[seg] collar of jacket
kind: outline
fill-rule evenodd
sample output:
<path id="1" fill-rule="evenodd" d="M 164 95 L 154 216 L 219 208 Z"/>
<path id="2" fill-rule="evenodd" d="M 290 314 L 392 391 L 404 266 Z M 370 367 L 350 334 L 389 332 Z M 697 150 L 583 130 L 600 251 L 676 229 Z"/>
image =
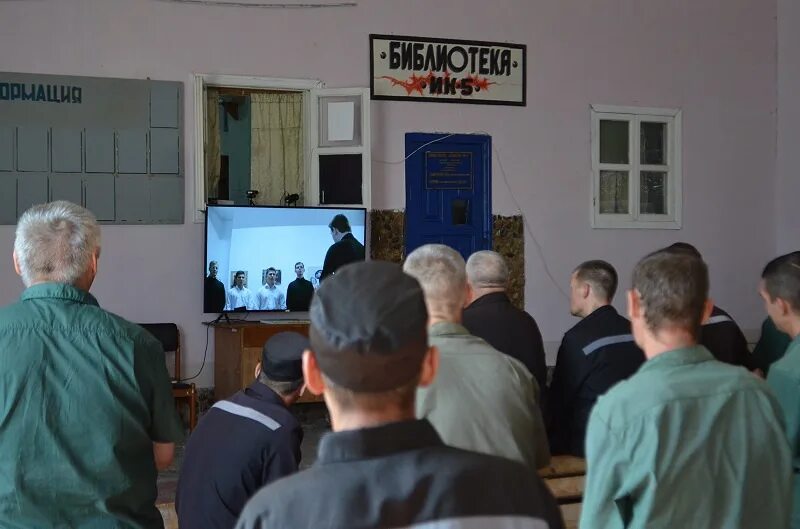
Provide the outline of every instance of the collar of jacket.
<path id="1" fill-rule="evenodd" d="M 99 304 L 95 297 L 88 292 L 77 288 L 71 285 L 63 283 L 40 283 L 27 288 L 21 295 L 21 301 L 37 299 L 59 299 L 92 305 L 99 306 Z"/>
<path id="2" fill-rule="evenodd" d="M 318 454 L 318 460 L 321 464 L 361 460 L 371 458 L 388 456 L 396 453 L 444 445 L 433 426 L 425 419 L 389 423 L 378 427 L 341 431 L 328 434 L 321 439 Z"/>

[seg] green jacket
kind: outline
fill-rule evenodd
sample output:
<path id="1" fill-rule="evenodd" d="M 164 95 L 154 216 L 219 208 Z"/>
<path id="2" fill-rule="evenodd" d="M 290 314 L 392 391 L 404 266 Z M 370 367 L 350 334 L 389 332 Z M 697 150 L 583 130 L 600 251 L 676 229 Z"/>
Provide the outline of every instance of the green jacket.
<path id="1" fill-rule="evenodd" d="M 439 349 L 440 357 L 439 370 L 432 386 L 418 389 L 416 408 L 417 418 L 428 418 L 446 445 L 516 460 L 534 469 L 549 465 L 550 453 L 538 400 L 539 389 L 536 381 L 521 362 L 494 349 L 482 339 L 471 335 L 461 324 L 437 323 L 429 328 L 429 343 Z"/>
<path id="2" fill-rule="evenodd" d="M 800 529 L 800 473 L 800 420 L 800 335 L 791 342 L 784 356 L 771 366 L 768 377 L 768 383 L 775 393 L 782 408 L 786 423 L 786 429 L 792 454 L 792 468 L 794 472 L 794 487 L 793 498 L 794 506 L 791 527 L 795 529 Z"/>
<path id="3" fill-rule="evenodd" d="M 26 288 L 19 302 L 0 309 L 0 528 L 161 528 L 164 524 L 156 507 L 156 475 L 152 441 L 171 442 L 182 439 L 182 428 L 177 417 L 161 345 L 142 328 L 100 308 L 92 294 L 64 284 L 48 283 Z"/>
<path id="4" fill-rule="evenodd" d="M 747 529 L 786 529 L 791 505 L 791 463 L 779 406 L 765 382 L 743 369 L 716 361 L 705 347 L 699 345 L 663 353 L 649 360 L 628 380 L 620 383 L 599 399 L 590 417 L 586 442 L 587 472 L 580 528 L 585 529 L 648 528 L 652 529 L 702 528 Z"/>

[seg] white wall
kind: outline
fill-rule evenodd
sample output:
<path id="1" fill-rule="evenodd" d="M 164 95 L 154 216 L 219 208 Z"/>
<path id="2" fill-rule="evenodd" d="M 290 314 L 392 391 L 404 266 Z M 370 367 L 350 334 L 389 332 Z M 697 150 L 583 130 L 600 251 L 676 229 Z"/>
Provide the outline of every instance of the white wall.
<path id="1" fill-rule="evenodd" d="M 385 164 L 403 159 L 403 134 L 410 131 L 488 132 L 494 139 L 494 211 L 503 214 L 516 214 L 515 197 L 543 249 L 546 262 L 563 289 L 567 286 L 569 271 L 581 260 L 603 257 L 616 265 L 626 285 L 634 262 L 644 253 L 680 238 L 698 245 L 711 265 L 715 298 L 747 328 L 755 327 L 763 316 L 755 290 L 757 273 L 776 248 L 776 4 L 762 0 L 678 0 L 645 3 L 637 0 L 436 0 L 359 0 L 357 9 L 267 10 L 182 5 L 152 0 L 43 0 L 0 3 L 0 71 L 163 79 L 185 81 L 186 175 L 193 176 L 191 72 L 322 79 L 331 87 L 369 85 L 368 33 L 388 33 L 515 42 L 528 45 L 528 106 L 523 108 L 401 102 L 373 102 L 373 207 L 400 208 L 404 205 L 403 164 Z M 589 225 L 589 105 L 594 103 L 683 108 L 684 229 L 680 231 L 592 230 Z M 186 336 L 189 372 L 199 368 L 206 340 L 201 289 L 193 273 L 203 261 L 203 226 L 189 223 L 182 226 L 106 227 L 100 273 L 94 292 L 104 306 L 136 321 L 178 321 Z M 546 341 L 557 341 L 572 321 L 564 298 L 546 276 L 530 235 L 526 235 L 527 308 L 539 320 Z M 7 248 L 6 273 L 0 276 L 0 303 L 10 303 L 22 290 L 10 267 L 13 227 L 1 227 L 0 248 Z M 192 184 L 187 187 L 186 219 L 192 219 Z M 212 369 L 206 368 L 200 385 L 212 384 Z M 507 174 L 501 174 L 498 156 Z"/>
<path id="2" fill-rule="evenodd" d="M 776 192 L 778 253 L 786 253 L 800 249 L 800 208 L 797 203 L 800 199 L 800 160 L 798 160 L 798 149 L 800 145 L 800 30 L 800 3 L 795 0 L 778 0 L 778 88 L 777 181 Z"/>

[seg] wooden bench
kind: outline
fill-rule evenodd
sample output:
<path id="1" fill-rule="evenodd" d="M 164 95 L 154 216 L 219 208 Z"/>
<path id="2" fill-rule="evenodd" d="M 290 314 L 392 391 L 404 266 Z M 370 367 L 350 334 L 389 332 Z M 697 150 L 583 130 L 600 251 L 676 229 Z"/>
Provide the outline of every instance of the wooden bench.
<path id="1" fill-rule="evenodd" d="M 560 505 L 566 529 L 577 529 L 580 516 L 581 502 L 585 484 L 586 463 L 584 459 L 573 456 L 553 456 L 549 466 L 539 470 L 540 475 Z"/>

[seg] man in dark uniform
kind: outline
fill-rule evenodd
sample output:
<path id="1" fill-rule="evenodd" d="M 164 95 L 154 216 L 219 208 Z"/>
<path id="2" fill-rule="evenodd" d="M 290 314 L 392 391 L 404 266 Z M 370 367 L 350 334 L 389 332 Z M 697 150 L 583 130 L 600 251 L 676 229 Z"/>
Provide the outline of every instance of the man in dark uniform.
<path id="1" fill-rule="evenodd" d="M 760 337 L 752 352 L 752 363 L 754 367 L 760 371 L 760 375 L 765 376 L 768 374 L 770 366 L 783 357 L 791 341 L 791 337 L 787 334 L 777 328 L 771 318 L 767 317 L 762 324 Z"/>
<path id="2" fill-rule="evenodd" d="M 613 266 L 603 260 L 586 261 L 578 266 L 572 274 L 570 285 L 570 313 L 583 319 L 565 334 L 560 347 L 550 389 L 549 425 L 550 445 L 553 454 L 570 454 L 583 457 L 586 428 L 591 411 L 598 398 L 617 383 L 635 373 L 645 360 L 644 354 L 634 341 L 629 321 L 618 313 L 611 303 L 618 284 L 617 274 Z"/>
<path id="3" fill-rule="evenodd" d="M 304 353 L 303 363 L 306 382 L 311 392 L 324 394 L 330 413 L 333 432 L 322 438 L 317 463 L 308 470 L 280 480 L 258 492 L 246 506 L 237 524 L 238 529 L 275 528 L 309 529 L 319 527 L 343 528 L 428 527 L 523 527 L 553 529 L 564 527 L 558 507 L 536 473 L 507 459 L 470 452 L 446 446 L 428 421 L 414 419 L 415 393 L 418 386 L 430 384 L 436 375 L 438 355 L 436 348 L 428 346 L 426 329 L 428 316 L 421 286 L 395 264 L 373 261 L 345 266 L 319 288 L 310 305 L 310 350 Z"/>
<path id="4" fill-rule="evenodd" d="M 352 235 L 350 225 L 346 216 L 342 214 L 337 214 L 332 220 L 329 227 L 334 244 L 330 246 L 326 254 L 321 275 L 321 281 L 333 274 L 342 266 L 349 263 L 365 260 L 365 247 Z"/>
<path id="5" fill-rule="evenodd" d="M 304 278 L 305 267 L 302 262 L 295 263 L 295 271 L 297 278 L 288 285 L 287 290 L 286 304 L 289 311 L 308 311 L 314 292 L 314 288 L 311 282 Z"/>
<path id="6" fill-rule="evenodd" d="M 210 313 L 213 312 L 220 312 L 224 310 L 225 302 L 225 289 L 224 285 L 217 277 L 218 269 L 218 265 L 217 261 L 210 261 L 208 269 L 208 275 L 205 280 L 204 299 L 204 312 Z"/>
<path id="7" fill-rule="evenodd" d="M 740 328 L 727 312 L 714 305 L 710 316 L 702 325 L 699 343 L 705 346 L 716 359 L 730 364 L 743 366 L 749 369 L 755 368 L 754 362 L 750 353 L 746 338 Z M 694 256 L 702 260 L 702 256 L 698 250 L 690 244 L 683 242 L 676 242 L 664 250 L 673 253 L 686 253 Z"/>
<path id="8" fill-rule="evenodd" d="M 190 437 L 187 443 L 176 494 L 176 510 L 180 526 L 190 528 L 229 529 L 233 527 L 246 501 L 259 489 L 268 483 L 297 471 L 301 456 L 300 449 L 303 433 L 300 424 L 287 408 L 300 396 L 303 386 L 301 355 L 308 345 L 308 338 L 294 332 L 283 332 L 275 335 L 266 342 L 262 352 L 262 358 L 255 371 L 256 381 L 226 400 L 217 402 L 202 419 Z"/>
<path id="9" fill-rule="evenodd" d="M 514 306 L 506 293 L 509 277 L 508 267 L 503 257 L 496 252 L 487 250 L 473 253 L 466 262 L 467 281 L 470 289 L 469 304 L 463 311 L 463 324 L 473 335 L 484 339 L 496 349 L 521 361 L 536 379 L 540 389 L 540 401 L 544 407 L 547 376 L 544 346 L 538 325 L 532 316 Z"/>

